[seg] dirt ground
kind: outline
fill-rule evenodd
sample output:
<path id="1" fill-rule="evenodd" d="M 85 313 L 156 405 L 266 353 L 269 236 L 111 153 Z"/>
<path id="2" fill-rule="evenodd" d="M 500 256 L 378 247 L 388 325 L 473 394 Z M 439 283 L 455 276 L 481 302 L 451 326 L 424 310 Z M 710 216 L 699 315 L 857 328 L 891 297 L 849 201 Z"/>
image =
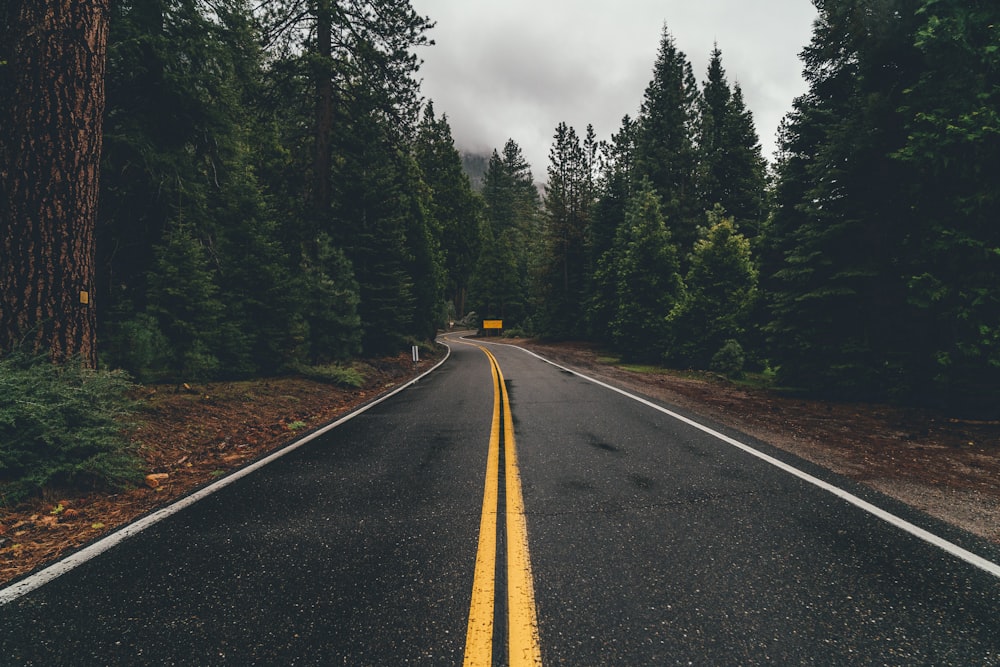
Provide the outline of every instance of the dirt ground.
<path id="1" fill-rule="evenodd" d="M 1000 422 L 974 422 L 951 419 L 946 415 L 881 405 L 832 403 L 791 398 L 770 391 L 742 388 L 710 375 L 691 377 L 663 372 L 638 372 L 615 365 L 589 345 L 568 343 L 556 345 L 519 341 L 540 354 L 618 386 L 651 396 L 734 428 L 860 482 L 987 539 L 1000 544 Z M 130 433 L 146 462 L 147 484 L 126 492 L 77 494 L 53 491 L 24 506 L 0 511 L 0 584 L 12 581 L 223 475 L 257 459 L 406 381 L 435 363 L 426 357 L 416 369 L 408 354 L 368 362 L 365 387 L 351 391 L 296 377 L 184 387 L 142 387 L 141 423 Z"/>

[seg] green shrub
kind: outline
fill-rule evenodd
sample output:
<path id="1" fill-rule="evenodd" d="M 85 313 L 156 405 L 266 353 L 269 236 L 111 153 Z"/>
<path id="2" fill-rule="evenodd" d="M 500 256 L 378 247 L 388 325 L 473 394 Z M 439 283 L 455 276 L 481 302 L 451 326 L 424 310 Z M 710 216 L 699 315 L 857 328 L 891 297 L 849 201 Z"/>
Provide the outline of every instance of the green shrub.
<path id="1" fill-rule="evenodd" d="M 509 329 L 505 329 L 503 332 L 503 338 L 527 338 L 529 337 L 527 333 L 524 329 L 518 327 L 514 327 Z"/>
<path id="2" fill-rule="evenodd" d="M 742 377 L 745 363 L 745 354 L 743 349 L 739 342 L 733 339 L 728 339 L 722 346 L 712 357 L 710 365 L 710 370 L 723 374 L 727 377 L 735 379 Z"/>
<path id="3" fill-rule="evenodd" d="M 0 504 L 13 505 L 48 488 L 73 490 L 98 487 L 122 489 L 142 479 L 142 463 L 123 431 L 125 418 L 133 412 L 134 404 L 126 395 L 132 384 L 127 374 L 121 371 L 94 371 L 77 362 L 56 365 L 43 358 L 14 353 L 0 360 Z"/>
<path id="4" fill-rule="evenodd" d="M 347 367 L 336 364 L 326 364 L 313 366 L 300 366 L 296 368 L 297 372 L 309 379 L 347 388 L 358 388 L 364 384 L 364 375 L 354 367 Z"/>
<path id="5" fill-rule="evenodd" d="M 161 382 L 169 378 L 171 374 L 170 368 L 172 351 L 169 341 L 159 328 L 156 319 L 147 313 L 139 313 L 112 327 L 108 345 L 108 361 L 112 366 L 124 368 L 140 382 L 147 383 Z"/>

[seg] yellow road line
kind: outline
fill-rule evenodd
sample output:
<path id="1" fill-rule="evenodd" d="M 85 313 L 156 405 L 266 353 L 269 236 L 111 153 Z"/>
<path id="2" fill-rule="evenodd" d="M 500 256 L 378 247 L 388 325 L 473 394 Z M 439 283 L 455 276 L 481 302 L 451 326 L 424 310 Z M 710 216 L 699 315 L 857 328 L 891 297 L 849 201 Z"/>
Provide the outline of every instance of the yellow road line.
<path id="1" fill-rule="evenodd" d="M 500 426 L 500 395 L 495 390 L 492 425 L 487 460 L 486 478 L 471 602 L 467 630 L 464 663 L 465 667 L 492 666 L 492 643 L 494 631 L 494 623 L 498 490 Z M 497 368 L 491 362 L 491 368 L 495 387 L 498 380 Z"/>
<path id="2" fill-rule="evenodd" d="M 542 665 L 533 582 L 527 539 L 527 531 L 512 417 L 507 390 L 496 359 L 490 354 L 499 375 L 499 384 L 502 394 L 504 421 L 506 498 L 508 617 L 509 664 L 513 667 Z"/>
<path id="3" fill-rule="evenodd" d="M 504 379 L 496 358 L 485 348 L 478 346 L 489 358 L 494 385 L 494 408 L 483 506 L 464 661 L 466 667 L 492 664 L 492 640 L 495 610 L 496 534 L 497 529 L 500 422 L 502 413 L 504 438 L 507 554 L 508 662 L 514 667 L 542 665 L 532 576 L 527 541 L 527 531 L 511 409 Z"/>

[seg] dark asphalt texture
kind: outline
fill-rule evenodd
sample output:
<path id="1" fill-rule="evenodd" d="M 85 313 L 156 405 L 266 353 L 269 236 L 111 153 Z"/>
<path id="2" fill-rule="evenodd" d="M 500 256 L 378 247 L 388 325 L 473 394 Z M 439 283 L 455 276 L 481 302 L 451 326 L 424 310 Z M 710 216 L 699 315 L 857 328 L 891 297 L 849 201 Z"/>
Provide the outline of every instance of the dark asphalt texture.
<path id="1" fill-rule="evenodd" d="M 552 665 L 1000 665 L 1000 581 L 773 466 L 650 408 L 510 347 L 491 346 L 507 381 L 515 424 L 544 663 Z M 461 665 L 481 508 L 493 394 L 488 361 L 482 351 L 456 342 L 447 363 L 409 389 L 27 595 L 0 608 L 0 665 Z M 911 512 L 905 518 L 937 530 L 982 555 L 995 558 L 995 548 Z M 868 491 L 867 499 L 893 511 L 910 512 Z M 820 470 L 828 481 L 850 484 Z"/>

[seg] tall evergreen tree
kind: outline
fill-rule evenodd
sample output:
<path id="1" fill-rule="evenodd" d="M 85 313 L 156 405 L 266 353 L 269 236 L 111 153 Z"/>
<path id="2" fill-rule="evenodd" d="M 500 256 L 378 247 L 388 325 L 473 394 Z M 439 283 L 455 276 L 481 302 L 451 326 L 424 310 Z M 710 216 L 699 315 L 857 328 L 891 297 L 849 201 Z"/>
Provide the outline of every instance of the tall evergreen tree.
<path id="1" fill-rule="evenodd" d="M 411 199 L 417 195 L 408 189 L 414 184 L 408 180 L 403 161 L 406 157 L 399 152 L 389 130 L 378 117 L 367 113 L 370 108 L 363 91 L 358 90 L 355 105 L 349 116 L 356 120 L 349 132 L 339 137 L 335 148 L 340 158 L 335 182 L 339 185 L 333 196 L 336 206 L 330 232 L 337 243 L 343 247 L 354 268 L 360 291 L 359 311 L 363 328 L 363 348 L 366 353 L 377 354 L 393 351 L 402 344 L 404 336 L 413 331 L 415 307 L 414 278 L 408 271 L 410 252 L 407 246 L 407 232 L 413 210 Z"/>
<path id="2" fill-rule="evenodd" d="M 589 278 L 587 262 L 587 234 L 593 199 L 593 159 L 591 151 L 582 146 L 574 129 L 561 122 L 556 130 L 550 153 L 550 159 L 544 204 L 546 213 L 543 256 L 540 279 L 543 305 L 538 324 L 541 333 L 556 338 L 563 338 L 580 333 Z M 592 126 L 588 131 L 588 147 L 594 145 Z"/>
<path id="3" fill-rule="evenodd" d="M 659 361 L 668 348 L 669 340 L 667 317 L 682 298 L 684 290 L 677 248 L 666 225 L 658 195 L 649 180 L 643 180 L 629 203 L 624 224 L 618 230 L 614 245 L 602 260 L 600 271 L 608 274 L 617 286 L 616 306 L 611 326 L 611 335 L 616 348 L 625 356 L 633 360 Z"/>
<path id="4" fill-rule="evenodd" d="M 540 236 L 538 226 L 539 197 L 530 167 L 517 143 L 512 139 L 507 141 L 501 154 L 494 150 L 485 175 L 482 195 L 485 206 L 485 226 L 490 227 L 483 235 L 483 247 L 473 276 L 477 285 L 472 309 L 483 316 L 483 303 L 504 303 L 505 318 L 512 324 L 521 324 L 529 314 L 529 281 L 534 264 L 537 241 Z M 514 267 L 514 273 L 490 269 L 493 258 L 485 256 L 492 244 L 496 248 L 503 248 L 502 263 L 506 265 L 508 252 Z M 502 289 L 503 297 L 498 293 L 488 295 L 485 291 L 487 285 L 492 289 Z M 505 283 L 501 285 L 496 276 L 504 275 Z M 490 273 L 493 278 L 487 278 L 479 273 Z M 470 284 L 470 296 L 473 291 Z"/>
<path id="5" fill-rule="evenodd" d="M 514 232 L 510 230 L 502 231 L 498 239 L 494 234 L 492 225 L 484 224 L 481 228 L 481 252 L 469 285 L 469 297 L 470 309 L 478 315 L 479 319 L 503 319 L 506 326 L 522 322 L 527 308 L 527 295 L 518 270 L 517 259 L 514 250 Z"/>
<path id="6" fill-rule="evenodd" d="M 769 230 L 773 247 L 765 256 L 781 262 L 769 268 L 772 318 L 768 328 L 784 382 L 849 395 L 883 396 L 899 384 L 913 346 L 905 303 L 905 284 L 898 271 L 905 236 L 910 225 L 907 203 L 900 196 L 900 185 L 913 177 L 907 168 L 889 157 L 905 140 L 904 124 L 897 110 L 904 91 L 912 84 L 914 75 L 913 13 L 894 0 L 873 5 L 861 2 L 821 3 L 812 43 L 803 53 L 810 91 L 796 102 L 796 110 L 783 130 L 785 155 L 779 167 L 778 205 Z"/>
<path id="7" fill-rule="evenodd" d="M 293 149 L 289 161 L 276 154 L 273 168 L 279 175 L 281 196 L 301 213 L 301 223 L 286 243 L 308 265 L 316 264 L 316 241 L 325 234 L 346 252 L 361 292 L 358 307 L 364 329 L 364 349 L 369 353 L 389 351 L 409 335 L 431 336 L 440 317 L 442 297 L 441 227 L 436 218 L 432 195 L 421 182 L 411 144 L 419 110 L 416 74 L 419 63 L 413 47 L 430 43 L 424 34 L 433 24 L 415 12 L 409 1 L 268 0 L 261 5 L 266 43 L 275 45 L 271 102 L 277 115 L 289 114 L 284 122 L 285 140 Z M 286 99 L 307 101 L 290 110 Z"/>
<path id="8" fill-rule="evenodd" d="M 333 133 L 338 111 L 350 87 L 361 81 L 378 90 L 386 103 L 380 111 L 405 135 L 415 122 L 418 111 L 417 83 L 413 76 L 419 68 L 419 61 L 412 48 L 430 43 L 425 34 L 433 25 L 428 19 L 417 14 L 408 0 L 266 0 L 257 7 L 264 26 L 264 40 L 284 56 L 304 61 L 312 86 L 312 163 L 309 195 L 313 204 L 313 214 L 321 225 L 328 220 L 332 194 L 330 170 L 333 165 Z"/>
<path id="9" fill-rule="evenodd" d="M 635 144 L 638 127 L 637 122 L 628 116 L 624 116 L 619 132 L 613 135 L 610 142 L 602 144 L 596 191 L 597 198 L 592 211 L 588 233 L 588 264 L 594 268 L 588 298 L 588 331 L 590 336 L 602 342 L 610 342 L 610 326 L 617 303 L 617 283 L 608 271 L 601 270 L 601 260 L 611 250 L 618 230 L 624 223 L 627 205 L 633 194 L 635 180 Z"/>
<path id="10" fill-rule="evenodd" d="M 1000 5 L 985 1 L 925 0 L 919 4 L 913 42 L 919 56 L 920 71 L 914 82 L 901 93 L 900 110 L 904 118 L 905 143 L 895 155 L 914 177 L 903 187 L 902 198 L 909 206 L 903 243 L 907 302 L 914 312 L 909 334 L 917 341 L 911 363 L 909 389 L 916 399 L 946 404 L 953 409 L 976 410 L 994 418 L 1000 415 L 1000 262 L 1000 193 L 995 183 L 1000 164 Z"/>
<path id="11" fill-rule="evenodd" d="M 415 143 L 416 157 L 425 181 L 430 189 L 430 211 L 437 224 L 437 240 L 442 252 L 449 296 L 457 316 L 461 318 L 465 314 L 468 285 L 480 248 L 481 205 L 463 169 L 461 157 L 455 147 L 447 117 L 436 118 L 432 104 L 428 103 L 419 127 Z"/>
<path id="12" fill-rule="evenodd" d="M 701 94 L 698 133 L 699 172 L 699 199 L 709 206 L 719 204 L 737 223 L 757 230 L 765 216 L 766 167 L 750 111 L 746 108 L 739 84 L 730 87 L 723 65 L 721 52 L 717 47 L 712 51 L 707 77 Z"/>
<path id="13" fill-rule="evenodd" d="M 303 349 L 286 348 L 285 356 L 296 362 L 324 363 L 337 360 L 344 360 L 361 352 L 362 336 L 361 319 L 359 313 L 360 289 L 355 279 L 353 267 L 342 250 L 334 245 L 327 234 L 321 232 L 316 240 L 315 259 L 310 255 L 303 255 L 294 286 L 298 288 L 303 296 L 303 307 L 294 313 L 294 330 L 302 336 Z"/>
<path id="14" fill-rule="evenodd" d="M 681 366 L 708 369 L 712 359 L 728 341 L 735 340 L 742 346 L 757 297 L 758 270 L 753 259 L 749 240 L 738 232 L 733 220 L 724 217 L 720 207 L 709 213 L 709 226 L 704 235 L 694 245 L 690 267 L 685 278 L 685 295 L 672 311 L 669 319 L 672 341 L 669 357 Z"/>
<path id="15" fill-rule="evenodd" d="M 215 270 L 212 266 L 208 250 L 202 242 L 193 235 L 189 225 L 178 221 L 170 226 L 162 243 L 154 248 L 154 260 L 148 276 L 147 312 L 154 317 L 159 331 L 163 332 L 171 343 L 169 369 L 178 372 L 181 379 L 203 381 L 211 379 L 218 374 L 220 363 L 217 352 L 221 345 L 224 306 L 219 296 Z"/>
<path id="16" fill-rule="evenodd" d="M 651 81 L 646 88 L 639 118 L 639 130 L 636 142 L 636 160 L 639 173 L 650 181 L 663 202 L 663 211 L 676 242 L 686 251 L 694 242 L 697 227 L 702 221 L 705 208 L 697 189 L 697 155 L 695 141 L 698 114 L 699 92 L 691 65 L 684 53 L 677 48 L 674 38 L 664 26 Z"/>

